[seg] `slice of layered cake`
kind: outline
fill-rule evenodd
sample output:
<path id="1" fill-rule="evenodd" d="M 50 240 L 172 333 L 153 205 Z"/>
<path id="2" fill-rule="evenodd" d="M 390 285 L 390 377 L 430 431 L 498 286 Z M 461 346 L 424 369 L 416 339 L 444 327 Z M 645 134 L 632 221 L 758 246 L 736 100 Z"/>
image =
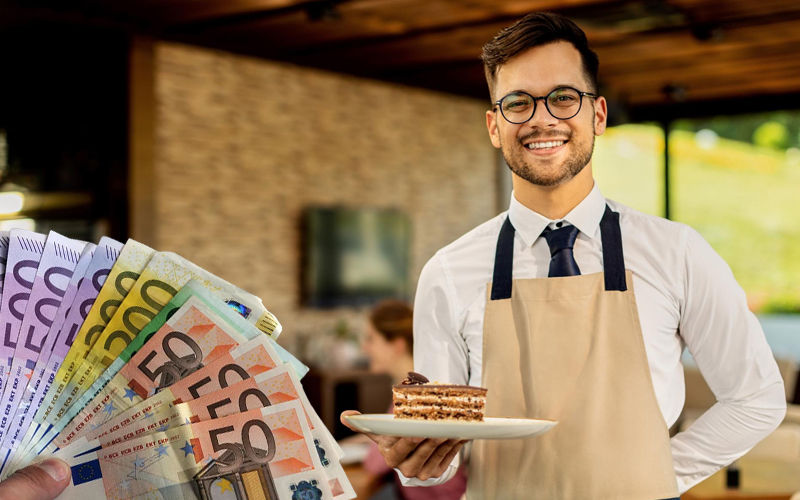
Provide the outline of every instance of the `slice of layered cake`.
<path id="1" fill-rule="evenodd" d="M 425 376 L 409 371 L 408 378 L 398 385 L 393 386 L 393 394 L 394 414 L 395 418 L 437 420 L 483 421 L 487 389 L 471 386 L 443 384 L 435 382 L 431 383 Z"/>

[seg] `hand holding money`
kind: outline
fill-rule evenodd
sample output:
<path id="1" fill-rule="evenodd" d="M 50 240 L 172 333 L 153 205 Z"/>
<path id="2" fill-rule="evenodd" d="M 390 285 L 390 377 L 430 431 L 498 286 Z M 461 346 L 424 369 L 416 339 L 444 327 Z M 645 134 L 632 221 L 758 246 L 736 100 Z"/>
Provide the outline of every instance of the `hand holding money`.
<path id="1" fill-rule="evenodd" d="M 0 258 L 8 263 L 9 273 L 0 265 L 0 323 L 3 327 L 0 367 L 0 441 L 0 493 L 0 499 L 37 500 L 167 498 L 174 500 L 225 499 L 348 500 L 356 496 L 338 460 L 344 455 L 307 400 L 300 381 L 309 369 L 276 342 L 282 326 L 258 298 L 173 254 L 158 252 L 130 239 L 125 245 L 104 237 L 97 245 L 71 240 L 52 232 L 46 235 L 16 230 L 0 235 Z"/>
<path id="2" fill-rule="evenodd" d="M 51 458 L 34 465 L 29 466 L 19 471 L 8 479 L 0 483 L 0 499 L 31 500 L 53 500 L 70 485 L 71 471 L 69 465 L 60 460 Z"/>

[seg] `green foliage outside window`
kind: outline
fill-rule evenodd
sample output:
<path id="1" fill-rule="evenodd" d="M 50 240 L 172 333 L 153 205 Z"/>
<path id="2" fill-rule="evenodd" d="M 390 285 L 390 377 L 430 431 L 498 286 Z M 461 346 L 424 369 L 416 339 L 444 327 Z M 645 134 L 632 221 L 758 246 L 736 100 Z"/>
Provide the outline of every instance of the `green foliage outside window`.
<path id="1" fill-rule="evenodd" d="M 739 283 L 746 291 L 751 309 L 757 313 L 800 312 L 800 161 L 800 113 L 773 113 L 768 115 L 756 115 L 675 122 L 670 137 L 670 165 L 671 217 L 698 230 L 731 267 Z M 644 212 L 660 216 L 664 215 L 664 142 L 662 129 L 654 125 L 624 125 L 610 129 L 597 139 L 593 163 L 595 176 L 604 195 Z"/>

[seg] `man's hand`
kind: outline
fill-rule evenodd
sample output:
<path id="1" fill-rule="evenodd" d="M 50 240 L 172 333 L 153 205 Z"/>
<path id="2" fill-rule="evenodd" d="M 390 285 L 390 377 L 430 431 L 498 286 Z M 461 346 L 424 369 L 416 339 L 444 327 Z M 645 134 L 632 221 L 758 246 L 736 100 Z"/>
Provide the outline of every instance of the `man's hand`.
<path id="1" fill-rule="evenodd" d="M 439 478 L 445 471 L 466 442 L 456 439 L 447 440 L 443 439 L 409 438 L 378 435 L 369 433 L 363 433 L 376 443 L 388 466 L 397 469 L 407 478 L 413 477 L 423 481 L 432 478 Z M 343 412 L 340 417 L 341 422 L 350 429 L 362 433 L 350 424 L 344 417 L 361 413 L 352 410 Z"/>
<path id="2" fill-rule="evenodd" d="M 0 483 L 0 500 L 53 500 L 70 484 L 71 468 L 63 461 L 55 459 L 47 459 L 37 464 L 26 467 L 16 472 L 7 479 Z"/>

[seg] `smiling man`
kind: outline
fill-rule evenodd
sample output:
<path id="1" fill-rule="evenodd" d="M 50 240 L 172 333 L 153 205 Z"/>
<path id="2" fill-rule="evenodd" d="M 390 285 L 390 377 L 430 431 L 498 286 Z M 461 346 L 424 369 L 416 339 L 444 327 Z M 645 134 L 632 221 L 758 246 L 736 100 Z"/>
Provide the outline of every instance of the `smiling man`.
<path id="1" fill-rule="evenodd" d="M 484 47 L 483 59 L 493 105 L 485 116 L 492 144 L 501 150 L 512 172 L 514 192 L 508 210 L 437 252 L 421 272 L 414 311 L 414 369 L 434 380 L 487 387 L 487 416 L 551 419 L 561 422 L 551 432 L 530 440 L 474 441 L 470 463 L 468 499 L 615 500 L 670 500 L 744 454 L 782 421 L 786 406 L 783 384 L 765 337 L 730 269 L 697 232 L 685 225 L 644 214 L 603 197 L 593 179 L 591 161 L 595 136 L 605 132 L 608 104 L 597 92 L 598 57 L 588 47 L 585 35 L 574 23 L 556 14 L 531 14 L 505 30 Z M 458 467 L 459 442 L 370 436 L 377 441 L 388 464 L 397 468 L 406 484 L 424 486 L 448 481 Z M 686 345 L 719 401 L 687 430 L 670 439 L 668 428 L 676 422 L 684 404 L 684 381 L 680 357 Z"/>

